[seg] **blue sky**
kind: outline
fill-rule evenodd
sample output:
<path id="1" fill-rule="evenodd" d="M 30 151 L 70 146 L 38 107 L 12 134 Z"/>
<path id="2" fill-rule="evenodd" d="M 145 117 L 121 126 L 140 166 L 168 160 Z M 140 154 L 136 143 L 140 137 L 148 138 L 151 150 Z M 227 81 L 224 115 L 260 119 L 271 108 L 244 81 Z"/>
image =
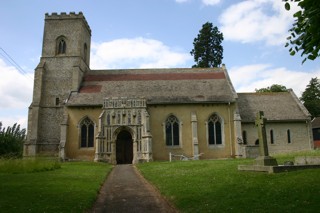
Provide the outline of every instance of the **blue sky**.
<path id="1" fill-rule="evenodd" d="M 78 12 L 83 12 L 92 30 L 91 59 L 91 69 L 126 68 L 158 68 L 191 67 L 194 63 L 190 52 L 193 47 L 193 40 L 197 35 L 203 24 L 208 21 L 213 23 L 224 35 L 224 57 L 223 62 L 226 66 L 237 92 L 253 92 L 257 88 L 267 87 L 273 84 L 281 84 L 293 89 L 299 98 L 311 78 L 320 76 L 320 68 L 319 59 L 301 64 L 302 58 L 298 56 L 291 57 L 284 46 L 289 29 L 293 21 L 292 14 L 284 9 L 282 0 L 135 0 L 18 0 L 12 1 L 0 0 L 0 98 L 0 119 L 6 127 L 16 122 L 20 123 L 23 127 L 27 127 L 27 110 L 32 101 L 33 73 L 41 55 L 44 20 L 45 13 Z M 10 56 L 23 70 L 11 61 L 6 54 Z"/>

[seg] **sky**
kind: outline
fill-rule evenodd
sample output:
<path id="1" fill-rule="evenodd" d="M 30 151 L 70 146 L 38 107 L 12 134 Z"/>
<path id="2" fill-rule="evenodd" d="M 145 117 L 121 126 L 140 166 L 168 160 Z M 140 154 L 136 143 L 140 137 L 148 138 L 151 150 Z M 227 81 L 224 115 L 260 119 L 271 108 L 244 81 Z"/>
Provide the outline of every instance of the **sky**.
<path id="1" fill-rule="evenodd" d="M 204 23 L 210 22 L 222 32 L 224 37 L 222 44 L 224 49 L 223 62 L 226 66 L 230 77 L 237 92 L 253 92 L 257 89 L 270 86 L 274 84 L 280 84 L 292 89 L 299 98 L 312 78 L 320 76 L 320 65 L 319 60 L 302 62 L 300 55 L 290 56 L 288 49 L 284 47 L 288 33 L 294 20 L 291 13 L 298 8 L 293 6 L 294 10 L 289 12 L 284 9 L 284 3 L 280 0 L 53 0 L 0 0 L 0 120 L 4 126 L 10 126 L 17 122 L 23 127 L 27 128 L 27 118 L 28 108 L 32 101 L 34 71 L 40 60 L 42 48 L 42 43 L 45 13 L 62 12 L 83 12 L 92 31 L 90 69 L 160 68 L 188 68 L 195 64 L 190 52 L 193 48 L 193 41 Z"/>

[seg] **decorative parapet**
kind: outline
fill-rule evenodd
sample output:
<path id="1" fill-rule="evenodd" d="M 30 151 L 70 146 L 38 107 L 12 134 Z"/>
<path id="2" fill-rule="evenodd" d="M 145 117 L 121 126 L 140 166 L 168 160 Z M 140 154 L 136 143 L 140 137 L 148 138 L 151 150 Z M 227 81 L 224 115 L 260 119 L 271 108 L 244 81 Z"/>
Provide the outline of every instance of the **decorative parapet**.
<path id="1" fill-rule="evenodd" d="M 56 12 L 54 12 L 50 14 L 48 13 L 46 13 L 45 16 L 47 18 L 53 18 L 51 19 L 56 18 L 84 18 L 84 16 L 82 12 L 79 12 L 78 14 L 74 12 L 70 12 L 69 14 L 65 12 L 61 12 L 60 14 Z"/>
<path id="2" fill-rule="evenodd" d="M 89 25 L 85 18 L 85 17 L 82 12 L 77 13 L 73 12 L 68 13 L 64 12 L 58 13 L 54 12 L 50 14 L 48 13 L 45 14 L 45 19 L 53 19 L 51 20 L 57 19 L 55 20 L 64 19 L 83 19 L 84 22 L 90 33 L 91 35 L 91 30 Z"/>
<path id="3" fill-rule="evenodd" d="M 117 109 L 134 108 L 146 108 L 146 100 L 143 98 L 129 98 L 123 97 L 119 98 L 115 97 L 117 98 L 106 98 L 104 99 L 103 108 L 106 109 Z"/>

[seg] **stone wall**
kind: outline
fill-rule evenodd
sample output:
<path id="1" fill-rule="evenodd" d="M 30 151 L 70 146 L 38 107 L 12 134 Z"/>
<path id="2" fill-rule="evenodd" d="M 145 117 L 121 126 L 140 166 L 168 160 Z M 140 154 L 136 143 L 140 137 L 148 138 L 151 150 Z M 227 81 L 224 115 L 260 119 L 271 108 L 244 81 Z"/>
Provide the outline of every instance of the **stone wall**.
<path id="1" fill-rule="evenodd" d="M 67 140 L 65 146 L 65 155 L 67 159 L 77 159 L 88 160 L 93 161 L 95 156 L 95 147 L 80 148 L 80 129 L 79 124 L 81 120 L 87 116 L 95 124 L 94 133 L 95 137 L 98 133 L 98 129 L 99 117 L 102 112 L 102 107 L 78 107 L 76 108 L 68 108 L 68 119 Z"/>
<path id="2" fill-rule="evenodd" d="M 152 150 L 153 160 L 169 160 L 169 153 L 178 154 L 182 154 L 189 157 L 193 156 L 193 143 L 192 132 L 191 115 L 192 113 L 196 114 L 197 118 L 199 153 L 204 153 L 199 159 L 227 158 L 234 155 L 234 147 L 230 144 L 234 143 L 235 137 L 234 138 L 233 119 L 234 106 L 225 104 L 188 104 L 184 105 L 157 105 L 147 106 L 147 110 L 150 115 L 150 131 L 152 138 Z M 95 148 L 79 148 L 79 129 L 78 124 L 83 117 L 88 116 L 96 124 L 95 131 L 95 135 L 97 134 L 98 128 L 99 117 L 103 110 L 101 107 L 69 107 L 68 110 L 69 119 L 68 126 L 68 135 L 65 148 L 66 152 L 66 157 L 69 159 L 78 159 L 93 160 L 94 158 Z M 212 113 L 216 113 L 223 119 L 223 145 L 208 145 L 207 138 L 206 122 Z M 181 131 L 180 146 L 166 146 L 164 128 L 164 123 L 167 117 L 172 114 L 175 115 L 181 123 Z"/>
<path id="3" fill-rule="evenodd" d="M 310 125 L 305 122 L 267 122 L 266 129 L 268 146 L 269 154 L 273 154 L 287 152 L 303 150 L 309 150 L 312 148 L 311 143 L 311 138 Z M 242 123 L 242 131 L 246 131 L 247 139 L 247 145 L 251 146 L 255 145 L 256 140 L 258 139 L 258 135 L 256 126 L 252 123 Z M 271 145 L 271 130 L 273 130 L 274 143 Z M 289 144 L 288 141 L 287 131 L 290 130 L 290 137 L 291 141 Z"/>
<path id="4" fill-rule="evenodd" d="M 192 127 L 191 116 L 192 114 L 196 115 L 197 120 L 198 152 L 203 154 L 199 159 L 205 159 L 226 158 L 233 157 L 235 153 L 233 144 L 235 140 L 234 134 L 233 119 L 234 105 L 229 106 L 228 104 L 186 104 L 182 105 L 154 105 L 147 107 L 150 114 L 150 123 L 153 145 L 153 156 L 154 160 L 169 160 L 169 153 L 176 154 L 182 154 L 189 157 L 193 157 L 193 148 Z M 213 113 L 217 113 L 223 120 L 223 145 L 208 145 L 206 123 L 208 119 Z M 175 115 L 181 123 L 181 142 L 180 146 L 166 146 L 164 127 L 164 122 L 170 114 Z"/>

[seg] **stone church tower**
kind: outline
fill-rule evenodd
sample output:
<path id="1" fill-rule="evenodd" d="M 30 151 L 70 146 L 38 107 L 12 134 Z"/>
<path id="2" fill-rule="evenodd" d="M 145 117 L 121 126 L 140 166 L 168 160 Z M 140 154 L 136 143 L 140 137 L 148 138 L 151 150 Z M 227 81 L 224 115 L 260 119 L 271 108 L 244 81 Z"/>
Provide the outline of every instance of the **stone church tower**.
<path id="1" fill-rule="evenodd" d="M 24 156 L 32 156 L 40 154 L 47 155 L 57 154 L 61 140 L 61 125 L 65 124 L 64 118 L 65 110 L 64 103 L 68 98 L 72 91 L 78 91 L 84 74 L 89 71 L 90 55 L 91 30 L 84 16 L 81 12 L 78 14 L 70 12 L 70 14 L 64 13 L 59 14 L 55 13 L 45 15 L 45 20 L 42 53 L 39 65 L 35 68 L 33 99 L 29 108 L 27 141 L 24 148 Z"/>

